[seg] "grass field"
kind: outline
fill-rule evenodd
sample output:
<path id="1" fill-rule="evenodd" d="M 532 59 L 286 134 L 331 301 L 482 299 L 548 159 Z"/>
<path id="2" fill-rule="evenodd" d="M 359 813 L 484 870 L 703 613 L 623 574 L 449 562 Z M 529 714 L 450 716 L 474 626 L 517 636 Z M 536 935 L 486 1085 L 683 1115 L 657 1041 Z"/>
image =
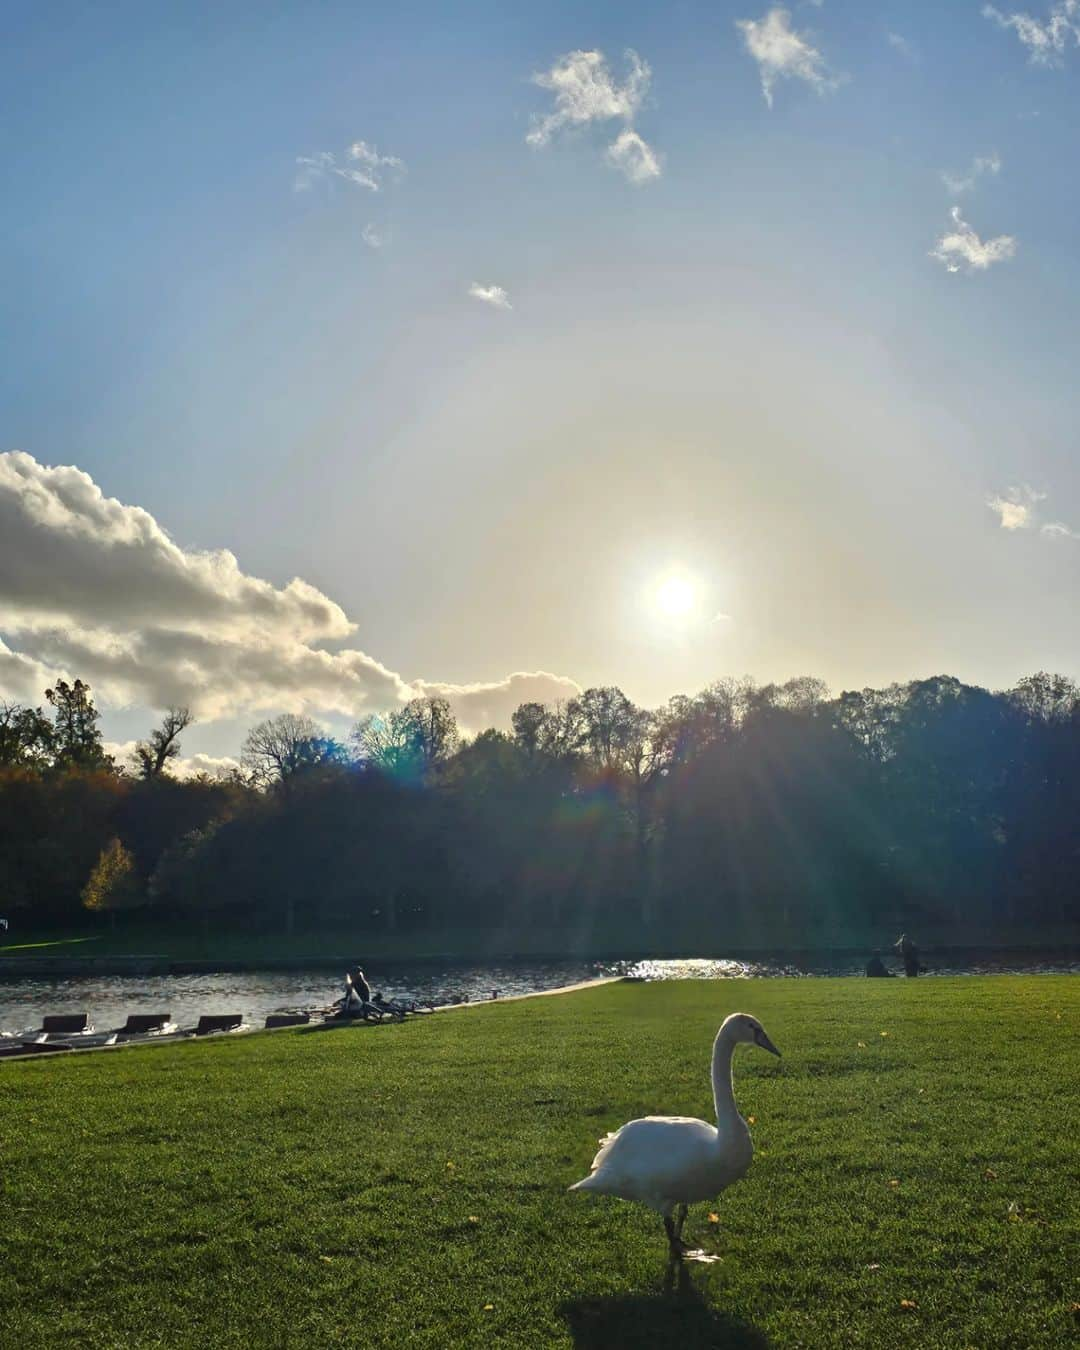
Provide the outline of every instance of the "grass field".
<path id="1" fill-rule="evenodd" d="M 681 1346 L 1048 1347 L 1073 1343 L 1080 1331 L 1080 981 L 1073 976 L 922 981 L 778 981 L 608 986 L 571 995 L 456 1011 L 401 1025 L 284 1033 L 3 1065 L 0 1074 L 0 1346 L 79 1346 Z M 666 1246 L 658 1217 L 634 1206 L 566 1194 L 606 1130 L 642 1113 L 709 1115 L 708 1052 L 718 1021 L 735 1008 L 755 1012 L 784 1053 L 782 1062 L 745 1047 L 736 1058 L 736 1094 L 758 1150 L 749 1175 L 712 1206 L 692 1210 L 687 1235 L 722 1258 L 667 1283 Z"/>

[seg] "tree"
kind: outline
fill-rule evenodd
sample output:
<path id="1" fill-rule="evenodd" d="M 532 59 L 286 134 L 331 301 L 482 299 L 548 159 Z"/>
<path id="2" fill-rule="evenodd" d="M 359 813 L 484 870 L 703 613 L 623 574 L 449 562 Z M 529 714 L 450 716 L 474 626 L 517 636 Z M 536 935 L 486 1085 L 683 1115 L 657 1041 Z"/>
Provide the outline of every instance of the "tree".
<path id="1" fill-rule="evenodd" d="M 82 901 L 85 908 L 92 912 L 108 912 L 114 926 L 116 911 L 135 908 L 142 904 L 143 896 L 132 856 L 118 838 L 112 838 L 101 852 L 82 892 Z"/>
<path id="2" fill-rule="evenodd" d="M 35 768 L 42 768 L 51 761 L 54 741 L 53 725 L 41 709 L 0 701 L 0 767 L 25 766 Z"/>
<path id="3" fill-rule="evenodd" d="M 164 774 L 170 761 L 178 757 L 180 753 L 179 736 L 194 720 L 188 707 L 169 708 L 160 727 L 151 732 L 149 740 L 136 743 L 135 758 L 141 779 L 151 780 Z"/>
<path id="4" fill-rule="evenodd" d="M 97 769 L 113 767 L 113 759 L 104 752 L 100 730 L 97 725 L 100 715 L 90 696 L 90 687 L 78 678 L 70 685 L 64 680 L 58 680 L 54 688 L 46 690 L 46 698 L 55 709 L 53 736 L 55 748 L 55 762 L 58 767 Z"/>
<path id="5" fill-rule="evenodd" d="M 243 746 L 242 761 L 251 772 L 256 783 L 264 787 L 279 783 L 287 785 L 298 774 L 339 765 L 344 757 L 343 748 L 334 740 L 325 736 L 310 717 L 286 713 L 260 723 L 251 729 Z"/>
<path id="6" fill-rule="evenodd" d="M 435 697 L 411 699 L 407 704 L 386 714 L 369 715 L 356 724 L 352 736 L 360 761 L 399 778 L 423 780 L 450 758 L 460 745 L 460 736 L 452 709 L 446 699 Z"/>

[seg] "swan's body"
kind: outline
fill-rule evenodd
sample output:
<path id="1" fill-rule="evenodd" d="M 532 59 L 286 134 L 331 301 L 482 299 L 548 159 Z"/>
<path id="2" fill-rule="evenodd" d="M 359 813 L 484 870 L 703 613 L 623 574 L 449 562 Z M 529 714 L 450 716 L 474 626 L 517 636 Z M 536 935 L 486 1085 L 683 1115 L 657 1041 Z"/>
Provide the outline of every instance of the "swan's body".
<path id="1" fill-rule="evenodd" d="M 590 1175 L 569 1188 L 640 1202 L 656 1210 L 663 1217 L 673 1251 L 682 1251 L 681 1230 L 687 1205 L 711 1199 L 746 1173 L 754 1153 L 748 1127 L 736 1108 L 731 1079 L 733 1050 L 738 1043 L 751 1043 L 779 1055 L 758 1021 L 747 1014 L 733 1014 L 726 1019 L 714 1040 L 712 1059 L 712 1082 L 717 1122 L 715 1126 L 696 1118 L 651 1116 L 631 1121 L 601 1141 Z"/>

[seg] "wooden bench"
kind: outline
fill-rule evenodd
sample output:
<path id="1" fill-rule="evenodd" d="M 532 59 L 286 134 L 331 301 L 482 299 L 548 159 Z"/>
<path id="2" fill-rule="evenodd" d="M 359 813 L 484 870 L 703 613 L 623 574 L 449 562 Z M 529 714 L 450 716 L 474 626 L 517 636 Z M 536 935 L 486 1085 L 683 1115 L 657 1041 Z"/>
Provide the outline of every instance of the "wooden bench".
<path id="1" fill-rule="evenodd" d="M 126 1033 L 145 1033 L 159 1029 L 169 1024 L 171 1017 L 171 1013 L 166 1012 L 162 1013 L 140 1014 L 130 1014 L 122 1030 Z"/>
<path id="2" fill-rule="evenodd" d="M 200 1017 L 196 1029 L 196 1035 L 202 1035 L 213 1032 L 233 1030 L 241 1025 L 243 1020 L 241 1013 L 234 1014 L 212 1015 L 204 1015 Z"/>
<path id="3" fill-rule="evenodd" d="M 64 1033 L 81 1033 L 88 1029 L 89 1017 L 86 1013 L 75 1014 L 51 1015 L 43 1017 L 40 1034 Z"/>
<path id="4" fill-rule="evenodd" d="M 265 1020 L 264 1027 L 269 1029 L 310 1024 L 310 1015 L 306 1013 L 280 1013 L 268 1015 Z"/>

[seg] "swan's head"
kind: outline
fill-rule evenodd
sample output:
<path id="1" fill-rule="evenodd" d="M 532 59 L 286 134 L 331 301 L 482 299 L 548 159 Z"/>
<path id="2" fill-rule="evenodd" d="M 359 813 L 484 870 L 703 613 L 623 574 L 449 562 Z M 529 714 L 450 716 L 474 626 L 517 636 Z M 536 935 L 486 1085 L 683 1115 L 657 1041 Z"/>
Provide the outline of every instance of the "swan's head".
<path id="1" fill-rule="evenodd" d="M 745 1013 L 734 1013 L 726 1019 L 721 1029 L 733 1042 L 753 1044 L 780 1058 L 781 1053 L 774 1045 L 757 1018 Z"/>

